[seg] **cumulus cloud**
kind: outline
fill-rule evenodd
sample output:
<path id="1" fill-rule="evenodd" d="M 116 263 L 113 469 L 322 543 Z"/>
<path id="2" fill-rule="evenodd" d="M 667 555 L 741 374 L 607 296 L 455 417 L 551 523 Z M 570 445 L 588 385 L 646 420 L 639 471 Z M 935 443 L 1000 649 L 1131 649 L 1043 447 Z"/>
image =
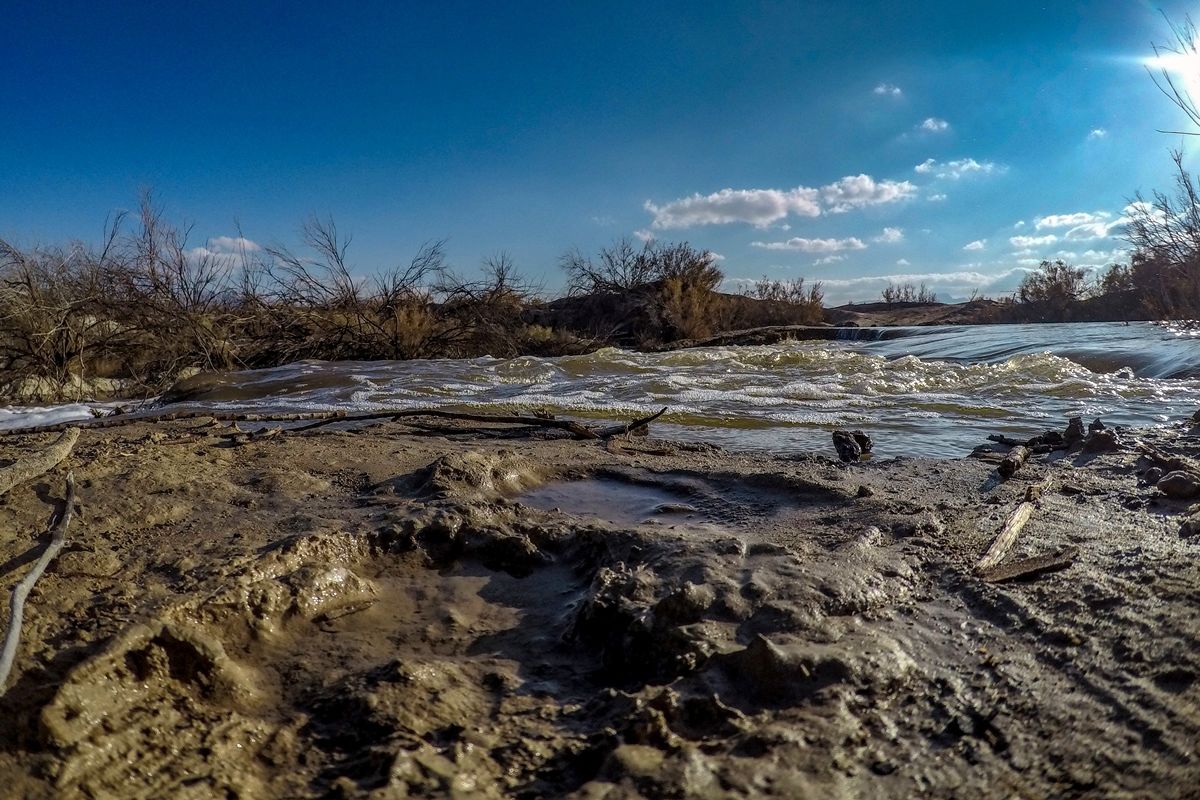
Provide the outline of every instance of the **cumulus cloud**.
<path id="1" fill-rule="evenodd" d="M 841 239 L 828 238 L 824 239 L 813 239 L 794 237 L 782 242 L 766 242 L 758 241 L 752 242 L 751 246 L 769 250 L 776 250 L 797 251 L 811 253 L 831 253 L 848 250 L 859 250 L 864 249 L 868 246 L 858 238 L 852 237 Z"/>
<path id="2" fill-rule="evenodd" d="M 981 175 L 1000 174 L 1007 170 L 1006 166 L 989 161 L 980 162 L 972 158 L 966 158 L 944 162 L 940 162 L 933 158 L 928 158 L 913 169 L 919 174 L 928 174 L 940 179 L 958 180 L 968 175 Z"/>
<path id="3" fill-rule="evenodd" d="M 651 229 L 663 230 L 738 223 L 749 224 L 759 228 L 767 228 L 780 222 L 789 216 L 816 217 L 825 212 L 840 213 L 863 207 L 898 202 L 916 195 L 916 187 L 909 181 L 877 180 L 866 173 L 842 178 L 821 188 L 799 187 L 790 190 L 768 189 L 725 189 L 706 195 L 698 193 L 659 205 L 647 199 L 643 207 L 652 214 Z"/>
<path id="4" fill-rule="evenodd" d="M 205 259 L 213 259 L 239 265 L 244 265 L 245 256 L 263 249 L 258 243 L 244 237 L 218 236 L 209 239 L 205 246 L 194 247 L 187 251 L 188 257 L 194 261 L 199 261 Z"/>
<path id="5" fill-rule="evenodd" d="M 980 240 L 976 240 L 968 243 L 962 249 L 965 251 L 982 251 L 986 246 L 987 239 Z"/>
<path id="6" fill-rule="evenodd" d="M 1039 236 L 1028 236 L 1022 235 L 1010 237 L 1009 241 L 1012 246 L 1019 249 L 1023 249 L 1040 247 L 1056 243 L 1058 240 L 1058 236 L 1051 234 Z"/>
<path id="7" fill-rule="evenodd" d="M 1102 222 L 1112 215 L 1106 212 L 1072 212 L 1074 213 L 1049 215 L 1035 218 L 1035 228 L 1038 230 L 1068 227 Z"/>
<path id="8" fill-rule="evenodd" d="M 936 193 L 928 195 L 927 200 L 930 202 L 941 202 L 947 200 L 947 195 L 943 193 Z"/>
<path id="9" fill-rule="evenodd" d="M 645 201 L 644 208 L 654 216 L 650 226 L 657 230 L 683 228 L 715 224 L 746 223 L 763 228 L 792 214 L 811 217 L 820 216 L 819 190 L 803 187 L 790 190 L 762 189 L 736 190 L 728 188 L 708 195 L 695 194 L 659 206 L 650 201 Z"/>
<path id="10" fill-rule="evenodd" d="M 1020 229 L 1025 227 L 1026 223 L 1024 220 L 1020 220 L 1013 224 L 1013 229 Z"/>
<path id="11" fill-rule="evenodd" d="M 874 237 L 873 241 L 877 243 L 884 243 L 888 244 L 897 243 L 903 241 L 905 237 L 902 229 L 897 227 L 885 227 L 878 236 Z"/>
<path id="12" fill-rule="evenodd" d="M 906 259 L 902 258 L 896 261 L 896 266 L 909 266 L 910 262 Z"/>
<path id="13" fill-rule="evenodd" d="M 898 97 L 902 95 L 902 90 L 896 85 L 884 82 L 879 84 L 874 87 L 873 91 L 874 95 Z"/>
<path id="14" fill-rule="evenodd" d="M 1111 222 L 1098 222 L 1079 225 L 1068 230 L 1064 235 L 1065 239 L 1077 241 L 1104 238 L 1110 236 L 1113 230 L 1124 225 L 1127 220 L 1122 219 Z"/>
<path id="15" fill-rule="evenodd" d="M 1087 137 L 1090 140 L 1106 138 L 1108 133 L 1105 128 L 1094 128 L 1089 133 Z"/>
<path id="16" fill-rule="evenodd" d="M 634 232 L 634 236 L 642 242 L 650 242 L 655 240 L 655 234 L 651 231 L 647 229 L 640 229 L 635 231 Z"/>
<path id="17" fill-rule="evenodd" d="M 929 132 L 938 133 L 948 130 L 950 126 L 946 120 L 934 117 L 928 117 L 919 126 L 921 130 Z"/>
<path id="18" fill-rule="evenodd" d="M 846 260 L 846 256 L 838 254 L 834 254 L 817 259 L 813 263 L 814 266 L 819 266 Z"/>
<path id="19" fill-rule="evenodd" d="M 909 181 L 876 180 L 868 175 L 862 174 L 855 176 L 847 176 L 821 188 L 821 198 L 830 213 L 842 213 L 856 208 L 896 202 L 911 198 L 916 194 L 916 187 Z"/>

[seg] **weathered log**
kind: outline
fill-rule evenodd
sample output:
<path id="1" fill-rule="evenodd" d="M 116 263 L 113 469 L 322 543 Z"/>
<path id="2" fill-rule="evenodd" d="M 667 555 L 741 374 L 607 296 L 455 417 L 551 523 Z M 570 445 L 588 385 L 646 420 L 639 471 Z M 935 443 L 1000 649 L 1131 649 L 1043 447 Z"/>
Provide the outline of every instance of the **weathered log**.
<path id="1" fill-rule="evenodd" d="M 997 469 L 1001 476 L 1007 479 L 1012 477 L 1025 463 L 1031 454 L 1030 449 L 1023 445 L 1017 445 L 1011 449 L 998 466 Z"/>
<path id="2" fill-rule="evenodd" d="M 1000 532 L 984 555 L 976 564 L 974 568 L 977 574 L 984 574 L 999 565 L 1015 542 L 1020 532 L 1029 520 L 1045 485 L 1045 483 L 1027 486 L 1024 500 L 1008 515 Z"/>
<path id="3" fill-rule="evenodd" d="M 0 470 L 0 496 L 17 485 L 38 477 L 56 466 L 68 456 L 79 437 L 79 428 L 71 427 L 66 430 L 54 443 L 44 450 L 19 460 L 13 464 Z"/>
<path id="4" fill-rule="evenodd" d="M 1000 582 L 1060 569 L 1070 565 L 1078 555 L 1079 549 L 1073 545 L 1063 545 L 1050 552 L 1027 558 L 1016 560 L 981 571 L 978 576 L 986 582 Z"/>
<path id="5" fill-rule="evenodd" d="M 51 542 L 30 571 L 13 589 L 10 599 L 10 613 L 8 627 L 0 654 L 0 696 L 3 693 L 14 662 L 19 643 L 25 602 L 34 585 L 50 563 L 65 546 L 67 529 L 71 519 L 75 496 L 75 487 L 72 473 L 68 472 L 66 478 L 66 494 L 64 511 L 52 528 L 51 533 Z"/>

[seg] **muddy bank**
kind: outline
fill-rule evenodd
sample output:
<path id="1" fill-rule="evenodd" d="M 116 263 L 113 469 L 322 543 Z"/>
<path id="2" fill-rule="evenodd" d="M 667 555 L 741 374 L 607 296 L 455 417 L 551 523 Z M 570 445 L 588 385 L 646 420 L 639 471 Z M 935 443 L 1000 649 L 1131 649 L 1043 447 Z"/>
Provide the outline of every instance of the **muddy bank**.
<path id="1" fill-rule="evenodd" d="M 17 797 L 730 797 L 1186 796 L 1200 776 L 1200 538 L 1180 532 L 1194 500 L 1170 499 L 1147 481 L 1142 442 L 1178 457 L 1200 457 L 1200 431 L 1179 427 L 1124 438 L 1119 451 L 1037 454 L 1006 482 L 996 476 L 1001 447 L 958 461 L 899 459 L 843 466 L 823 457 L 767 458 L 638 437 L 613 447 L 578 441 L 487 438 L 469 430 L 422 435 L 399 425 L 224 440 L 189 422 L 84 432 L 66 464 L 0 500 L 0 577 L 14 584 L 40 549 L 38 535 L 62 498 L 62 470 L 74 469 L 80 503 L 67 548 L 31 596 L 17 668 L 0 706 L 0 777 Z M 1006 583 L 983 583 L 972 569 L 1030 483 L 1047 484 L 1011 559 L 1075 545 L 1079 555 L 1064 569 Z M 0 439 L 0 458 L 11 459 L 52 437 Z"/>

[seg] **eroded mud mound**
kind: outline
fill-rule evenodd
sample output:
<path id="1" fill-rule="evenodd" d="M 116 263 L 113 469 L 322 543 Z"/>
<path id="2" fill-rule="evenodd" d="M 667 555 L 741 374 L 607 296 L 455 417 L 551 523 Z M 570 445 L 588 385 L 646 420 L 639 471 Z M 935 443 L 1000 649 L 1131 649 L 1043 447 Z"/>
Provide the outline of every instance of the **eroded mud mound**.
<path id="1" fill-rule="evenodd" d="M 275 447 L 266 471 L 255 454 L 206 467 L 180 455 L 183 477 L 158 467 L 138 508 L 186 502 L 227 535 L 229 544 L 178 540 L 203 530 L 162 521 L 116 556 L 121 566 L 91 581 L 100 621 L 81 627 L 85 597 L 51 581 L 38 604 L 65 597 L 61 620 L 33 620 L 34 652 L 49 655 L 2 701 L 13 722 L 0 766 L 28 796 L 101 797 L 783 797 L 1136 796 L 1148 790 L 1175 797 L 1199 775 L 1194 749 L 1200 735 L 1197 543 L 1178 534 L 1179 504 L 1161 500 L 1138 474 L 1147 468 L 1129 451 L 1028 465 L 1029 478 L 1053 481 L 1021 547 L 1075 544 L 1084 555 L 1065 571 L 1009 584 L 983 584 L 969 570 L 1025 483 L 997 481 L 990 461 L 895 461 L 857 467 L 706 455 L 627 464 L 567 442 L 500 449 L 357 437 L 340 434 Z M 523 502 L 539 486 L 601 480 L 616 503 L 624 486 L 647 491 L 635 515 Z M 93 492 L 126 473 L 121 457 L 96 451 L 91 458 Z M 165 488 L 206 482 L 226 488 L 207 497 Z M 109 584 L 142 580 L 141 592 L 112 594 Z M 276 490 L 256 496 L 265 474 Z M 92 516 L 119 512 L 99 501 Z"/>

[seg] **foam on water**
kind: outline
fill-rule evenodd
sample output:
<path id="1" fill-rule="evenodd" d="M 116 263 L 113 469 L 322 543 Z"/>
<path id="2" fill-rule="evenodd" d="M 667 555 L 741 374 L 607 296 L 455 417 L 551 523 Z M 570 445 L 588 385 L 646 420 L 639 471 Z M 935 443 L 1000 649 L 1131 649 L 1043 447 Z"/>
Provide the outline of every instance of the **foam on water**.
<path id="1" fill-rule="evenodd" d="M 996 431 L 1021 436 L 1063 424 L 1068 416 L 1102 417 L 1111 424 L 1153 425 L 1194 412 L 1200 398 L 1200 342 L 1186 330 L 1176 332 L 1161 326 L 1109 324 L 890 329 L 887 337 L 863 336 L 846 340 L 790 342 L 767 346 L 701 348 L 661 353 L 638 353 L 608 348 L 587 355 L 558 358 L 471 359 L 394 362 L 308 362 L 237 374 L 231 385 L 194 407 L 236 410 L 370 410 L 427 406 L 474 408 L 486 406 L 535 407 L 597 419 L 622 418 L 668 407 L 660 433 L 715 441 L 732 448 L 789 451 L 827 446 L 830 427 L 859 426 L 872 431 L 880 454 L 960 455 Z M 50 408 L 0 410 L 0 428 L 90 417 L 89 406 L 79 404 Z M 1094 366 L 1102 354 L 1112 369 Z"/>

